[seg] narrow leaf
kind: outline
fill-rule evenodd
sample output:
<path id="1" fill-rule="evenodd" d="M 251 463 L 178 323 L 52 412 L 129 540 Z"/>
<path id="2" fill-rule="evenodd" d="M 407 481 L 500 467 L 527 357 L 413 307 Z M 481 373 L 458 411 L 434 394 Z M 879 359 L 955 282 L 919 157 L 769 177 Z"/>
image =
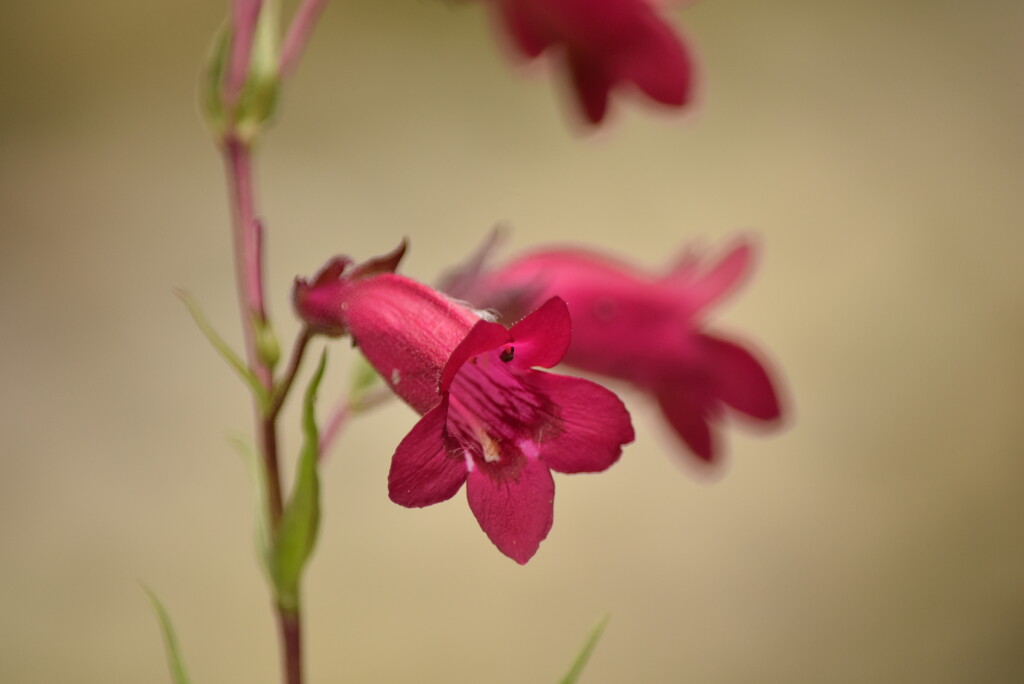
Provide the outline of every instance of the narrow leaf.
<path id="1" fill-rule="evenodd" d="M 249 386 L 260 406 L 261 411 L 265 412 L 269 407 L 269 396 L 255 375 L 242 360 L 218 334 L 208 322 L 198 304 L 192 296 L 183 290 L 175 290 L 175 294 L 185 304 L 200 330 L 206 338 L 221 356 Z"/>
<path id="2" fill-rule="evenodd" d="M 297 610 L 299 602 L 299 584 L 302 572 L 315 546 L 319 522 L 318 433 L 315 416 L 315 404 L 318 389 L 326 364 L 325 352 L 304 396 L 302 423 L 304 442 L 291 495 L 282 514 L 277 533 L 273 556 L 273 578 L 279 604 L 287 610 Z"/>
<path id="3" fill-rule="evenodd" d="M 142 588 L 151 604 L 160 626 L 165 646 L 172 682 L 176 684 L 189 684 L 189 679 L 184 666 L 176 636 L 168 613 L 153 591 L 143 585 Z"/>
<path id="4" fill-rule="evenodd" d="M 604 617 L 593 629 L 583 647 L 577 656 L 572 666 L 569 671 L 562 680 L 560 684 L 575 684 L 580 676 L 610 619 L 610 615 Z"/>
<path id="5" fill-rule="evenodd" d="M 248 440 L 239 436 L 232 436 L 227 439 L 234 446 L 241 456 L 249 473 L 254 495 L 254 504 L 256 512 L 255 540 L 257 549 L 257 554 L 261 567 L 266 573 L 268 578 L 271 577 L 271 540 L 266 473 L 265 469 Z"/>

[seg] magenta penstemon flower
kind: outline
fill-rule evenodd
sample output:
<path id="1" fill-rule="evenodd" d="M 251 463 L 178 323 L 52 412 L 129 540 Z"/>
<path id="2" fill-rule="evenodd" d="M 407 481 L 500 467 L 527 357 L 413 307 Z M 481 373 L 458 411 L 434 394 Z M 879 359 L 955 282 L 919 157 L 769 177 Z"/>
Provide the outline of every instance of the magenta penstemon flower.
<path id="1" fill-rule="evenodd" d="M 628 381 L 653 395 L 669 424 L 695 455 L 707 463 L 715 460 L 721 451 L 713 427 L 728 409 L 767 426 L 782 417 L 775 385 L 758 354 L 734 339 L 704 331 L 707 309 L 733 291 L 752 266 L 751 246 L 742 241 L 716 263 L 706 267 L 694 254 L 687 255 L 666 275 L 652 276 L 609 257 L 576 249 L 539 251 L 512 261 L 501 268 L 485 271 L 478 262 L 452 279 L 450 290 L 480 306 L 493 306 L 512 315 L 556 294 L 565 299 L 573 319 L 573 341 L 563 361 L 584 370 Z"/>
<path id="2" fill-rule="evenodd" d="M 607 111 L 610 91 L 625 85 L 634 86 L 655 102 L 676 107 L 686 104 L 691 98 L 693 82 L 692 61 L 682 41 L 658 13 L 655 0 L 488 0 L 504 32 L 508 35 L 517 51 L 531 60 L 550 50 L 565 62 L 579 103 L 588 121 L 596 125 L 603 120 Z"/>
<path id="3" fill-rule="evenodd" d="M 622 446 L 635 437 L 627 410 L 613 393 L 590 381 L 532 370 L 558 364 L 570 343 L 569 313 L 562 299 L 552 298 L 510 328 L 482 319 L 479 314 L 416 281 L 372 267 L 351 267 L 345 259 L 330 263 L 312 282 L 297 280 L 294 301 L 301 317 L 314 329 L 334 334 L 348 333 L 395 393 L 423 416 L 399 445 L 393 457 L 388 482 L 390 499 L 406 507 L 424 507 L 452 498 L 465 483 L 469 505 L 483 530 L 502 553 L 522 564 L 532 557 L 552 526 L 554 486 L 550 470 L 567 473 L 604 471 L 619 458 Z"/>

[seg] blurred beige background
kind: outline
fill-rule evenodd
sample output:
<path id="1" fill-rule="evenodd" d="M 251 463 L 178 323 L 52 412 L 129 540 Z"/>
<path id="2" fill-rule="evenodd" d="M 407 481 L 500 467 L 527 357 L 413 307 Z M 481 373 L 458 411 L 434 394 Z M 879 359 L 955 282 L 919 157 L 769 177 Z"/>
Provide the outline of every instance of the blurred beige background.
<path id="1" fill-rule="evenodd" d="M 616 102 L 617 123 L 591 140 L 575 136 L 555 82 L 508 68 L 479 6 L 393 0 L 332 2 L 259 159 L 273 310 L 285 340 L 296 330 L 286 299 L 293 275 L 310 273 L 331 254 L 374 255 L 411 236 L 406 272 L 426 280 L 466 253 L 496 220 L 512 223 L 516 250 L 549 240 L 592 243 L 654 267 L 691 238 L 715 242 L 739 230 L 757 231 L 764 247 L 759 277 L 721 316 L 721 327 L 755 334 L 786 371 L 794 425 L 773 439 L 731 430 L 729 468 L 713 483 L 692 475 L 642 401 L 633 404 L 640 439 L 609 474 L 557 478 L 556 525 L 534 560 L 523 569 L 495 552 L 478 528 L 462 498 L 413 512 L 390 504 L 384 487 L 390 453 L 415 416 L 398 404 L 353 425 L 324 468 L 325 522 L 306 585 L 309 682 L 552 682 L 561 676 L 591 626 L 609 611 L 613 618 L 586 674 L 585 682 L 1024 682 L 1024 546 L 1021 535 L 1024 464 L 1024 225 L 1024 4 L 1018 2 L 709 0 L 672 11 L 702 60 L 702 105 L 682 120 Z M 221 168 L 193 104 L 197 70 L 226 2 L 97 0 L 92 2 L 5 2 L 0 9 L 0 226 L 0 365 L 5 389 L 0 416 L 0 682 L 167 682 L 160 635 L 137 582 L 153 586 L 170 608 L 195 682 L 277 682 L 277 646 L 266 592 L 253 557 L 251 501 L 244 468 L 224 437 L 250 429 L 245 391 L 198 335 L 171 288 L 188 287 L 233 343 L 239 341 Z M 343 387 L 349 351 L 336 344 L 327 396 Z M 296 414 L 289 413 L 286 444 L 297 449 Z"/>

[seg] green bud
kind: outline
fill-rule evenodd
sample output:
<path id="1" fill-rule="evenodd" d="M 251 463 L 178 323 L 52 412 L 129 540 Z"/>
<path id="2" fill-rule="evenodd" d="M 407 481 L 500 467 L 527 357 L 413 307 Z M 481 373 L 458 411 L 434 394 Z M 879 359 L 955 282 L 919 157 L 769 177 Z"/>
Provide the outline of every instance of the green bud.
<path id="1" fill-rule="evenodd" d="M 281 350 L 279 342 L 271 324 L 267 321 L 256 318 L 253 323 L 254 328 L 255 344 L 258 357 L 263 364 L 271 369 L 275 368 L 281 357 Z"/>
<path id="2" fill-rule="evenodd" d="M 279 0 L 265 0 L 257 20 L 250 57 L 243 86 L 235 101 L 228 103 L 224 87 L 229 66 L 233 38 L 231 22 L 225 22 L 216 33 L 201 79 L 200 102 L 202 112 L 214 135 L 222 140 L 228 133 L 232 133 L 245 143 L 251 143 L 257 136 L 263 124 L 270 120 L 275 111 L 280 89 L 280 79 L 278 74 L 280 45 L 279 30 Z"/>
<path id="3" fill-rule="evenodd" d="M 280 81 L 278 73 L 279 57 L 279 8 L 276 0 L 268 0 L 264 5 L 257 23 L 247 78 L 234 113 L 235 129 L 238 135 L 243 141 L 250 142 L 256 137 L 262 125 L 270 120 L 275 111 L 280 89 Z"/>

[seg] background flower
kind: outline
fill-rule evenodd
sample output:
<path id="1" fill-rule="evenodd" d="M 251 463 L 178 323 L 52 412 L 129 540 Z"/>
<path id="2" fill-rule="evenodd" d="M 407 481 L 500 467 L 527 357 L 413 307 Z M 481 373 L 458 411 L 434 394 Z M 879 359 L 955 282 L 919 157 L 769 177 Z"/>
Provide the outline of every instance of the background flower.
<path id="1" fill-rule="evenodd" d="M 610 92 L 623 88 L 635 88 L 655 102 L 678 108 L 690 101 L 693 86 L 693 65 L 685 45 L 659 11 L 658 3 L 651 0 L 488 0 L 501 27 L 519 53 L 530 60 L 548 52 L 566 70 L 580 108 L 589 123 L 598 124 L 606 117 Z"/>
<path id="2" fill-rule="evenodd" d="M 539 248 L 501 264 L 487 265 L 487 254 L 494 242 L 493 235 L 474 258 L 447 277 L 445 287 L 479 307 L 491 308 L 514 319 L 548 297 L 564 297 L 573 318 L 573 335 L 564 363 L 582 370 L 629 382 L 654 396 L 665 419 L 691 452 L 704 462 L 713 462 L 721 455 L 717 425 L 729 411 L 766 426 L 776 423 L 782 414 L 778 394 L 778 372 L 770 373 L 752 344 L 721 336 L 710 323 L 710 311 L 753 272 L 753 248 L 748 241 L 739 241 L 714 260 L 689 250 L 665 276 L 643 271 L 609 254 L 601 254 L 582 248 Z"/>

